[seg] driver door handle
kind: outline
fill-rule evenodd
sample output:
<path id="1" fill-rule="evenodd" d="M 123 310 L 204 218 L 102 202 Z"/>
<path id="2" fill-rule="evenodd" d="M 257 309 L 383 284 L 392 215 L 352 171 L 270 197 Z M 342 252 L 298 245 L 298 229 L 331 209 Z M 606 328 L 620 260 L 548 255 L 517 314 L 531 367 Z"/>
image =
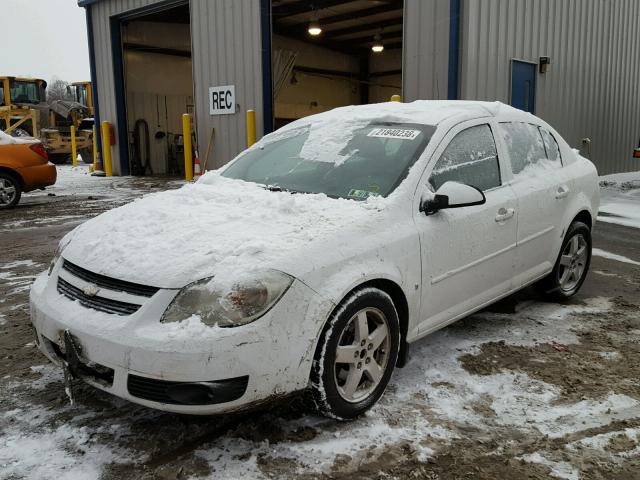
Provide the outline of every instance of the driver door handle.
<path id="1" fill-rule="evenodd" d="M 507 220 L 513 217 L 515 213 L 515 209 L 513 208 L 500 208 L 495 218 L 496 223 L 497 222 L 502 222 Z"/>
<path id="2" fill-rule="evenodd" d="M 557 199 L 562 199 L 567 197 L 569 193 L 569 188 L 565 185 L 561 185 L 563 186 L 558 187 L 555 197 Z"/>

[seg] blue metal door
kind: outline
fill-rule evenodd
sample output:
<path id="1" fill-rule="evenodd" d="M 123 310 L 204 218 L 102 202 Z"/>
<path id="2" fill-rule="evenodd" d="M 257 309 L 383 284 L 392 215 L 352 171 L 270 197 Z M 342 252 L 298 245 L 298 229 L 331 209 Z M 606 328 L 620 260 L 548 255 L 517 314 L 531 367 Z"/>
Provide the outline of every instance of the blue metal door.
<path id="1" fill-rule="evenodd" d="M 511 90 L 511 105 L 526 112 L 535 113 L 536 68 L 535 64 L 512 60 Z"/>

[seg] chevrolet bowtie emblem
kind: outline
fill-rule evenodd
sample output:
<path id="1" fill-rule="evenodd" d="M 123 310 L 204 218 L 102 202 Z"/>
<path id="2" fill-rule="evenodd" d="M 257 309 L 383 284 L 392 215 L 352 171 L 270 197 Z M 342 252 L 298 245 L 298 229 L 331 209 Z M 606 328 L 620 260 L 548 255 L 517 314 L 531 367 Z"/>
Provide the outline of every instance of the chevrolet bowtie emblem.
<path id="1" fill-rule="evenodd" d="M 88 285 L 82 289 L 82 292 L 87 296 L 93 297 L 97 295 L 100 290 L 96 285 Z"/>

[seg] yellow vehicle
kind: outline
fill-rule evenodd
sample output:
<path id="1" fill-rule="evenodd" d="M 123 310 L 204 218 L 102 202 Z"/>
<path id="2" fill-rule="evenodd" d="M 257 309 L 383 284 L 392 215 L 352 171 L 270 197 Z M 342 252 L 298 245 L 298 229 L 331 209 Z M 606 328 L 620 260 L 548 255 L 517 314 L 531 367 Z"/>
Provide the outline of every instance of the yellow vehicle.
<path id="1" fill-rule="evenodd" d="M 92 158 L 93 104 L 90 92 L 90 82 L 77 82 L 69 86 L 76 89 L 77 94 L 69 92 L 75 100 L 57 100 L 46 103 L 46 81 L 41 79 L 0 76 L 0 129 L 13 136 L 32 136 L 41 140 L 49 156 L 49 160 L 54 163 L 66 163 L 71 156 L 71 126 L 75 126 L 77 151 L 89 162 Z"/>
<path id="2" fill-rule="evenodd" d="M 82 81 L 80 82 L 74 82 L 67 88 L 71 98 L 76 102 L 86 106 L 89 110 L 91 117 L 94 113 L 92 93 L 92 85 L 90 81 Z"/>
<path id="3" fill-rule="evenodd" d="M 91 92 L 91 82 L 82 81 L 73 83 L 67 87 L 67 100 L 57 100 L 50 102 L 50 112 L 49 127 L 42 130 L 41 137 L 47 148 L 50 159 L 53 163 L 65 163 L 71 152 L 71 126 L 75 127 L 77 150 L 85 161 L 92 162 L 93 130 L 94 123 L 93 116 L 93 104 Z"/>
<path id="4" fill-rule="evenodd" d="M 38 138 L 43 121 L 48 122 L 48 107 L 46 103 L 45 92 L 47 83 L 41 79 L 0 76 L 0 129 L 11 135 L 17 136 L 21 134 Z"/>

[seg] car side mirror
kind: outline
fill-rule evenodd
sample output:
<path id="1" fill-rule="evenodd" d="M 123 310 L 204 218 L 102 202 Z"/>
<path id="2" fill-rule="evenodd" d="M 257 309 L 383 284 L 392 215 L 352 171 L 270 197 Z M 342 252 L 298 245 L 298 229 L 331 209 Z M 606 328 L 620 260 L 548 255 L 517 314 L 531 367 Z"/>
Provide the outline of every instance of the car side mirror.
<path id="1" fill-rule="evenodd" d="M 427 215 L 431 215 L 442 209 L 459 208 L 485 204 L 486 198 L 483 192 L 476 187 L 469 185 L 451 181 L 447 181 L 436 192 L 433 198 L 424 201 L 421 205 L 420 211 Z"/>

